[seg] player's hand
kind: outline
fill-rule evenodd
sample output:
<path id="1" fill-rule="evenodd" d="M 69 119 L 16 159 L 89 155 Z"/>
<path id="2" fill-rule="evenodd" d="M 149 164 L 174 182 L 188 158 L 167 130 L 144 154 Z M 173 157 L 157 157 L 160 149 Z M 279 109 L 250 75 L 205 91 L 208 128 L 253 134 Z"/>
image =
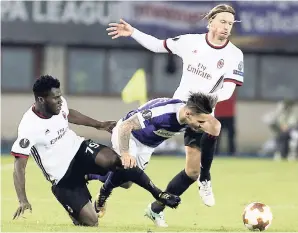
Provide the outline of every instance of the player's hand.
<path id="1" fill-rule="evenodd" d="M 123 165 L 125 169 L 130 168 L 136 167 L 136 159 L 134 157 L 127 153 L 122 153 L 124 154 L 121 154 L 122 165 Z"/>
<path id="2" fill-rule="evenodd" d="M 101 124 L 97 127 L 95 127 L 99 130 L 104 130 L 110 132 L 108 133 L 112 133 L 113 128 L 116 126 L 117 122 L 115 121 L 103 121 L 105 122 L 101 122 Z"/>
<path id="3" fill-rule="evenodd" d="M 112 39 L 115 39 L 122 36 L 125 37 L 131 36 L 133 32 L 133 27 L 122 19 L 120 19 L 120 23 L 110 23 L 108 28 L 105 30 L 110 31 L 108 34 L 108 35 L 112 36 Z"/>
<path id="4" fill-rule="evenodd" d="M 32 212 L 32 208 L 30 203 L 28 202 L 20 202 L 20 204 L 13 217 L 13 220 L 18 218 L 19 217 L 24 214 L 25 210 L 29 209 L 30 211 L 31 212 Z"/>

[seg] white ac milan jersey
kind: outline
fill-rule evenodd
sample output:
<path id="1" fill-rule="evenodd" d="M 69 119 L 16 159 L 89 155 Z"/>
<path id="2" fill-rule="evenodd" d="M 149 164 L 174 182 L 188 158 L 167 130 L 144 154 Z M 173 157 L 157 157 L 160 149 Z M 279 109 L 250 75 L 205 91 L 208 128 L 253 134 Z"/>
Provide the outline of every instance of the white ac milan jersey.
<path id="1" fill-rule="evenodd" d="M 38 115 L 34 111 L 34 106 L 29 109 L 23 116 L 18 128 L 18 136 L 12 147 L 11 154 L 15 156 L 25 157 L 31 154 L 42 171 L 47 180 L 53 183 L 58 183 L 60 179 L 64 176 L 72 160 L 79 149 L 84 138 L 79 136 L 69 128 L 67 115 L 68 117 L 69 110 L 67 106 L 66 100 L 62 98 L 63 101 L 61 110 L 58 115 L 54 115 L 48 119 Z"/>
<path id="2" fill-rule="evenodd" d="M 188 34 L 186 35 L 182 35 L 175 38 L 170 38 L 164 41 L 164 46 L 169 52 L 177 55 L 183 59 L 183 72 L 181 81 L 177 89 L 174 94 L 174 98 L 180 99 L 186 101 L 188 98 L 190 92 L 212 93 L 220 89 L 225 81 L 237 83 L 236 85 L 241 86 L 243 82 L 244 69 L 243 62 L 243 52 L 229 41 L 223 46 L 214 46 L 208 41 L 207 34 Z"/>

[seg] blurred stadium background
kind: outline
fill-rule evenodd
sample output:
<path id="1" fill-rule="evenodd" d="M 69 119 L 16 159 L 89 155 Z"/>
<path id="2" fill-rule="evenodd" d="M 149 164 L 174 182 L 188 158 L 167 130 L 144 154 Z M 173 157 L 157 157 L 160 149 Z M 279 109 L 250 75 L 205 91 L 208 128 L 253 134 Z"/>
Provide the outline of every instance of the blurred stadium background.
<path id="1" fill-rule="evenodd" d="M 1 62 L 2 88 L 2 150 L 8 153 L 11 143 L 17 132 L 17 127 L 23 113 L 32 103 L 31 87 L 34 80 L 39 74 L 51 74 L 60 79 L 64 93 L 68 100 L 70 106 L 96 118 L 105 120 L 112 119 L 116 120 L 129 110 L 135 107 L 139 103 L 123 104 L 120 93 L 135 71 L 140 68 L 145 69 L 146 73 L 149 98 L 167 96 L 171 97 L 180 81 L 182 63 L 178 57 L 172 57 L 166 54 L 155 54 L 145 50 L 130 38 L 111 40 L 105 30 L 108 23 L 117 20 L 122 17 L 138 29 L 160 38 L 166 38 L 186 33 L 202 33 L 206 31 L 206 22 L 200 18 L 218 2 L 111 2 L 91 1 L 77 2 L 50 1 L 39 2 L 5 1 L 1 2 L 2 40 Z M 236 24 L 231 40 L 245 52 L 245 83 L 237 92 L 236 109 L 237 153 L 256 153 L 271 135 L 269 127 L 262 121 L 263 115 L 275 109 L 276 102 L 285 98 L 298 100 L 297 86 L 298 45 L 297 41 L 298 27 L 297 16 L 298 6 L 296 2 L 229 2 L 235 7 L 237 14 L 236 18 L 243 21 Z M 109 134 L 82 127 L 74 127 L 79 134 L 99 140 L 109 142 Z"/>
<path id="2" fill-rule="evenodd" d="M 105 29 L 108 23 L 124 19 L 138 29 L 159 38 L 166 38 L 188 33 L 206 33 L 206 21 L 201 20 L 203 15 L 219 2 L 209 2 L 205 1 L 193 2 L 184 1 L 174 2 L 78 1 L 74 2 L 64 1 L 1 1 L 1 111 L 1 143 L 2 155 L 9 154 L 13 140 L 16 138 L 18 125 L 22 115 L 34 101 L 31 88 L 35 78 L 42 74 L 50 74 L 58 78 L 62 84 L 62 90 L 69 103 L 69 107 L 76 109 L 94 118 L 102 120 L 118 120 L 128 111 L 138 106 L 137 102 L 124 104 L 121 98 L 121 92 L 136 70 L 141 68 L 145 70 L 146 75 L 149 99 L 155 97 L 171 97 L 180 82 L 182 63 L 180 59 L 166 54 L 155 54 L 145 50 L 131 38 L 111 40 Z M 297 74 L 298 56 L 298 3 L 278 1 L 254 2 L 226 2 L 236 9 L 236 19 L 243 22 L 235 24 L 231 41 L 243 50 L 245 67 L 244 86 L 238 89 L 233 99 L 221 107 L 231 112 L 217 113 L 234 118 L 235 124 L 236 155 L 266 156 L 261 153 L 264 143 L 275 136 L 264 116 L 275 111 L 278 102 L 287 99 L 295 102 L 298 98 L 298 78 Z M 108 144 L 110 143 L 110 134 L 85 127 L 70 126 L 80 135 Z M 178 137 L 168 143 L 160 147 L 157 154 L 184 155 L 182 137 Z M 224 154 L 228 152 L 227 142 L 230 137 L 224 133 L 218 154 Z M 5 182 L 5 196 L 15 196 L 12 183 Z M 293 179 L 298 173 L 284 165 L 284 169 L 294 172 L 287 175 Z M 245 166 L 246 160 L 243 161 L 234 166 Z M 293 113 L 294 119 L 297 115 L 296 104 Z M 296 199 L 296 203 L 290 202 L 298 209 L 296 190 Z M 241 168 L 234 176 L 241 176 Z M 166 185 L 167 180 L 161 180 L 162 185 Z M 169 179 L 176 172 L 170 171 Z M 272 181 L 273 177 L 269 176 L 268 182 Z M 268 174 L 275 174 L 271 169 Z M 290 183 L 285 188 L 292 187 Z M 272 165 L 266 164 L 267 169 Z M 223 164 L 229 163 L 225 159 Z"/>

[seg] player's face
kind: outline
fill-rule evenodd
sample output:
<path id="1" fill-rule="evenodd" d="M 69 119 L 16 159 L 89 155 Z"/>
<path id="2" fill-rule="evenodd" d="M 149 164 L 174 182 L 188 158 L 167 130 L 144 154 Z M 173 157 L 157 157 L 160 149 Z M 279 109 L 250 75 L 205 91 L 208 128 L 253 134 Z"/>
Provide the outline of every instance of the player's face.
<path id="1" fill-rule="evenodd" d="M 44 98 L 44 106 L 47 113 L 54 115 L 58 115 L 60 112 L 62 105 L 61 92 L 60 88 L 52 88 L 47 97 Z"/>
<path id="2" fill-rule="evenodd" d="M 203 124 L 207 122 L 210 118 L 210 114 L 205 114 L 203 113 L 199 114 L 195 114 L 191 112 L 186 116 L 186 122 L 189 127 L 193 130 L 196 131 L 200 131 L 201 127 L 202 129 Z"/>
<path id="3" fill-rule="evenodd" d="M 210 30 L 221 40 L 227 39 L 229 36 L 231 32 L 234 22 L 235 19 L 233 14 L 226 12 L 220 12 L 222 13 L 218 13 L 215 18 L 214 18 L 210 24 Z"/>

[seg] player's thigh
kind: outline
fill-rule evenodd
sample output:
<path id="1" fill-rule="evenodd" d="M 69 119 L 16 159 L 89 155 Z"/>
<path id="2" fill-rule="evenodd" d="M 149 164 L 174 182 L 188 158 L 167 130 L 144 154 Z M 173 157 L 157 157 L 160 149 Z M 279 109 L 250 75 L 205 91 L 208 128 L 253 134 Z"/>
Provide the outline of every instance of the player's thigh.
<path id="1" fill-rule="evenodd" d="M 185 133 L 184 135 L 184 139 L 186 156 L 186 165 L 185 163 L 186 172 L 198 172 L 200 169 L 201 155 L 200 144 L 203 133 L 204 132 L 196 132 L 188 128 Z"/>
<path id="2" fill-rule="evenodd" d="M 84 169 L 85 174 L 98 174 L 103 175 L 107 174 L 107 172 L 112 170 L 116 168 L 117 166 L 121 166 L 121 161 L 119 155 L 112 149 L 104 145 L 95 142 L 91 140 L 86 140 L 82 146 L 81 147 L 79 152 L 77 153 L 80 153 L 80 157 L 82 161 L 82 167 L 80 168 Z"/>
<path id="3" fill-rule="evenodd" d="M 57 184 L 52 186 L 52 191 L 55 197 L 69 214 L 70 215 L 81 224 L 82 224 L 79 219 L 81 211 L 87 203 L 89 203 L 92 197 L 85 183 L 81 182 L 83 183 L 79 183 L 75 186 L 67 187 L 69 186 L 61 185 Z"/>
<path id="4" fill-rule="evenodd" d="M 154 150 L 155 149 L 146 146 L 142 144 L 135 139 L 134 141 L 133 137 L 130 141 L 130 154 L 136 158 L 136 160 L 137 166 L 143 170 L 145 170 L 147 166 L 148 165 L 152 154 Z M 133 184 L 133 182 L 127 182 L 119 186 L 125 189 L 129 189 Z"/>
<path id="5" fill-rule="evenodd" d="M 153 154 L 154 149 L 146 146 L 141 143 L 135 138 L 131 135 L 129 141 L 129 154 L 134 157 L 135 157 L 137 164 L 137 166 L 144 170 L 146 166 L 149 162 L 152 152 Z M 113 149 L 118 153 L 120 153 L 118 135 L 118 128 L 121 121 L 119 121 L 116 126 L 113 130 L 111 140 Z"/>
<path id="6" fill-rule="evenodd" d="M 154 148 L 149 147 L 140 143 L 138 143 L 137 146 L 138 151 L 137 158 L 137 163 L 138 167 L 139 167 L 143 170 L 145 170 L 149 163 L 152 155 L 154 151 Z"/>

